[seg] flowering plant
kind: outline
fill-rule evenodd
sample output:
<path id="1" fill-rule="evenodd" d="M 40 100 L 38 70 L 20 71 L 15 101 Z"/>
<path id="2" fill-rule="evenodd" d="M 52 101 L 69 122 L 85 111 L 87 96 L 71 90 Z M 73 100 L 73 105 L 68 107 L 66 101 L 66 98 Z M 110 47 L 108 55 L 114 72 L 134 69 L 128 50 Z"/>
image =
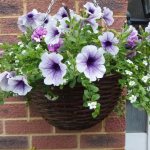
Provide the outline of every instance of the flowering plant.
<path id="1" fill-rule="evenodd" d="M 93 110 L 92 116 L 95 117 L 99 114 L 100 108 L 100 103 L 96 102 L 100 99 L 99 89 L 96 85 L 95 82 L 106 76 L 116 73 L 122 74 L 122 78 L 119 83 L 124 87 L 126 86 L 128 90 L 127 98 L 137 107 L 145 109 L 148 112 L 150 112 L 150 104 L 149 97 L 150 85 L 149 87 L 150 79 L 149 69 L 150 43 L 150 25 L 144 30 L 140 29 L 140 36 L 137 30 L 133 26 L 127 27 L 126 25 L 121 33 L 109 28 L 114 23 L 113 12 L 108 8 L 102 8 L 96 3 L 86 2 L 80 15 L 69 9 L 65 6 L 61 7 L 54 16 L 39 12 L 36 9 L 18 18 L 18 27 L 23 33 L 23 35 L 19 37 L 20 41 L 18 44 L 1 44 L 0 48 L 6 51 L 1 51 L 0 68 L 1 73 L 0 76 L 0 80 L 1 96 L 4 98 L 8 96 L 16 94 L 22 96 L 26 95 L 35 87 L 37 82 L 44 79 L 45 91 L 45 96 L 50 100 L 56 100 L 58 97 L 48 89 L 58 86 L 61 90 L 66 85 L 73 89 L 79 82 L 84 88 L 83 100 L 84 102 L 84 107 L 88 107 Z M 105 26 L 101 25 L 102 21 Z"/>

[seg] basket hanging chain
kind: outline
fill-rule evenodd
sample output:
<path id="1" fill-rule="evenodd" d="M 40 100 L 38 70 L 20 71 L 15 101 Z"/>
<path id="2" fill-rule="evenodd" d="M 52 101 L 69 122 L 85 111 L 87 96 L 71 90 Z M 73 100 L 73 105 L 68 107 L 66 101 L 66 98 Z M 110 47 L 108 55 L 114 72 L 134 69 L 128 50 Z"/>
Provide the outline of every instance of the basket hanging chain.
<path id="1" fill-rule="evenodd" d="M 46 13 L 44 21 L 47 19 L 48 15 L 51 11 L 52 7 L 56 2 L 58 0 L 51 0 L 50 4 L 49 5 L 48 9 Z M 93 2 L 97 7 L 98 5 L 97 0 L 93 0 Z"/>
<path id="2" fill-rule="evenodd" d="M 47 11 L 46 14 L 47 16 L 51 11 L 52 7 L 56 2 L 58 0 L 51 0 L 51 2 L 50 3 Z M 97 0 L 93 0 L 93 3 L 97 6 L 98 5 Z"/>
<path id="3" fill-rule="evenodd" d="M 93 0 L 93 3 L 96 5 L 94 6 L 98 6 L 98 4 L 97 0 Z"/>

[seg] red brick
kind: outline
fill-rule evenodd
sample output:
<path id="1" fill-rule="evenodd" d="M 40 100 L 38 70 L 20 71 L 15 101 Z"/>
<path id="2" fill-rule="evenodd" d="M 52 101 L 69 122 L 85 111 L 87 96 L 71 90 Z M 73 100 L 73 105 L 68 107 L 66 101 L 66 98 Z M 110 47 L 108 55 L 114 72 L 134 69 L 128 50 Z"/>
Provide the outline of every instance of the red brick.
<path id="1" fill-rule="evenodd" d="M 123 117 L 118 118 L 120 117 L 110 117 L 112 118 L 107 118 L 105 122 L 105 128 L 106 132 L 124 132 L 125 130 L 125 118 Z"/>
<path id="2" fill-rule="evenodd" d="M 28 121 L 30 122 L 23 120 L 14 120 L 10 121 L 6 121 L 5 126 L 6 134 L 28 134 L 32 133 L 30 134 L 34 133 L 32 134 L 37 133 L 37 134 L 40 133 L 51 133 L 53 131 L 53 127 L 46 122 L 47 121 L 42 120 L 38 120 Z"/>
<path id="3" fill-rule="evenodd" d="M 19 150 L 24 149 L 28 149 L 29 148 L 28 139 L 27 137 L 23 136 L 12 136 L 14 137 L 10 136 L 6 136 L 4 137 L 0 137 L 0 149 L 11 150 L 9 149 L 14 150 L 18 149 Z"/>
<path id="4" fill-rule="evenodd" d="M 18 102 L 25 102 L 26 104 L 25 98 L 20 96 L 16 96 L 18 97 L 10 97 L 5 99 L 5 102 L 10 102 L 12 103 L 15 102 L 13 103 Z"/>
<path id="5" fill-rule="evenodd" d="M 101 8 L 106 7 L 111 8 L 109 9 L 113 10 L 114 14 L 117 15 L 126 16 L 127 8 L 127 0 L 98 0 L 96 1 L 100 4 L 99 5 Z M 87 2 L 89 2 L 89 0 L 84 0 L 80 1 L 80 7 L 82 8 L 83 5 Z"/>
<path id="6" fill-rule="evenodd" d="M 0 25 L 1 29 L 0 27 L 1 31 L 2 34 L 7 34 L 12 33 L 10 34 L 15 33 L 19 33 L 18 25 L 17 24 L 17 20 L 19 19 L 15 18 L 4 18 L 0 19 Z"/>
<path id="7" fill-rule="evenodd" d="M 32 0 L 27 0 L 27 7 L 28 11 L 30 11 L 34 9 L 35 7 L 38 11 L 46 13 L 45 12 L 47 11 L 50 1 L 48 0 L 43 0 L 45 1 L 41 0 L 34 0 L 30 1 Z M 75 8 L 74 7 L 74 0 L 58 0 L 53 6 L 52 10 L 52 14 L 56 13 L 58 10 L 62 5 L 62 3 L 64 3 L 71 9 Z"/>
<path id="8" fill-rule="evenodd" d="M 27 109 L 25 104 L 3 104 L 5 105 L 0 105 L 0 118 L 6 119 L 7 118 L 15 118 L 26 117 L 27 115 Z"/>
<path id="9" fill-rule="evenodd" d="M 17 38 L 17 35 L 0 35 L 0 43 L 15 43 L 19 41 Z"/>
<path id="10" fill-rule="evenodd" d="M 23 0 L 0 0 L 0 13 L 1 17 L 3 15 L 9 15 L 10 16 L 15 15 L 19 15 L 23 13 Z"/>
<path id="11" fill-rule="evenodd" d="M 92 132 L 100 132 L 102 129 L 102 123 L 100 123 L 90 128 L 83 130 L 76 130 L 74 131 L 70 130 L 72 131 L 68 130 L 64 130 L 57 128 L 55 130 L 56 133 L 79 133 L 83 132 L 81 133 Z"/>
<path id="12" fill-rule="evenodd" d="M 80 144 L 81 142 L 81 148 L 120 148 L 124 147 L 125 143 L 125 135 L 119 134 L 97 134 L 95 135 L 81 135 L 81 139 Z"/>
<path id="13" fill-rule="evenodd" d="M 77 137 L 74 135 L 55 135 L 53 136 L 34 136 L 32 140 L 33 142 L 33 147 L 36 147 L 38 149 L 66 149 L 77 148 Z"/>
<path id="14" fill-rule="evenodd" d="M 37 111 L 39 110 L 35 109 L 31 104 L 30 106 L 30 117 L 41 117 L 41 114 Z"/>
<path id="15" fill-rule="evenodd" d="M 126 20 L 126 17 L 114 17 L 114 21 L 115 20 L 112 26 L 109 27 L 112 29 L 116 29 L 118 31 L 122 31 L 124 25 Z"/>

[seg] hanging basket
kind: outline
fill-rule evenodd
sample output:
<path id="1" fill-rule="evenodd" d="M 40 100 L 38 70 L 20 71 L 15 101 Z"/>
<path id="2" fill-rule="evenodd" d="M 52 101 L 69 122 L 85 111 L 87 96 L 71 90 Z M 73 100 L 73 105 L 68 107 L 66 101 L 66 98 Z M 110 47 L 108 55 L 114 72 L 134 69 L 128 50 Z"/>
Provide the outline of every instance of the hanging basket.
<path id="1" fill-rule="evenodd" d="M 59 94 L 59 98 L 55 101 L 51 101 L 46 98 L 42 89 L 41 85 L 37 85 L 39 86 L 33 90 L 29 96 L 32 104 L 35 108 L 36 110 L 40 112 L 43 117 L 46 120 L 52 125 L 61 129 L 70 130 L 79 130 L 88 128 L 98 123 L 108 116 L 109 113 L 113 110 L 115 105 L 116 105 L 118 100 L 121 95 L 121 90 L 118 81 L 121 77 L 120 75 L 116 74 L 108 76 L 107 76 L 103 78 L 98 82 L 96 82 L 96 83 L 100 90 L 100 93 L 101 97 L 99 101 L 101 105 L 101 108 L 100 115 L 95 119 L 92 118 L 92 111 L 87 108 L 83 107 L 83 99 L 82 101 L 83 93 L 84 88 L 80 85 L 77 85 L 76 87 L 72 89 L 66 86 L 63 90 L 55 89 L 55 93 Z"/>

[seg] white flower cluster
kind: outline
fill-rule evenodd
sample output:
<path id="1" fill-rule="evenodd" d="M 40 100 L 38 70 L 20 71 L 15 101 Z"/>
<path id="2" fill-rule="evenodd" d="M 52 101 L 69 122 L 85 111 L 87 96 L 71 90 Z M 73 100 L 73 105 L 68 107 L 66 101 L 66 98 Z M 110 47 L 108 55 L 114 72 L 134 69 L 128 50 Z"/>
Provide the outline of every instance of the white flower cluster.
<path id="1" fill-rule="evenodd" d="M 95 109 L 96 109 L 97 105 L 97 102 L 95 101 L 93 102 L 88 102 L 88 106 L 90 110 Z"/>

